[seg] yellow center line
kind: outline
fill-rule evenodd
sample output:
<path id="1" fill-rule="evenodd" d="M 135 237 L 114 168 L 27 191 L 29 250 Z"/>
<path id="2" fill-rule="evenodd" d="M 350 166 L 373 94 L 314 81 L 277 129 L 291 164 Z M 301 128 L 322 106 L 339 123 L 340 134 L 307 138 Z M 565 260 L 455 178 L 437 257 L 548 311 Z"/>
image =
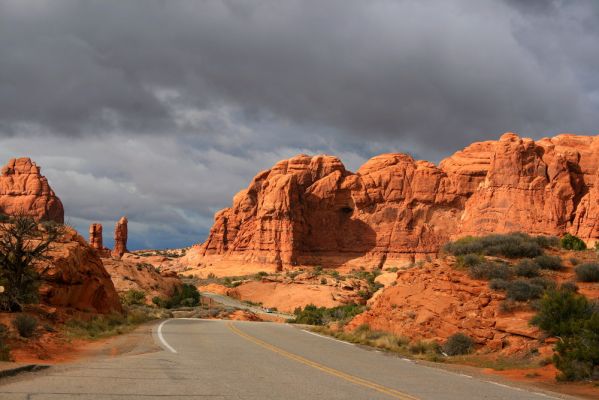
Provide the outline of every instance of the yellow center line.
<path id="1" fill-rule="evenodd" d="M 228 322 L 228 328 L 234 333 L 243 338 L 260 346 L 290 359 L 309 366 L 321 371 L 340 378 L 360 386 L 366 387 L 402 400 L 419 400 L 418 398 L 362 378 L 354 376 L 327 366 L 323 365 L 300 356 L 286 351 L 270 344 L 246 333 L 240 330 L 231 322 Z"/>

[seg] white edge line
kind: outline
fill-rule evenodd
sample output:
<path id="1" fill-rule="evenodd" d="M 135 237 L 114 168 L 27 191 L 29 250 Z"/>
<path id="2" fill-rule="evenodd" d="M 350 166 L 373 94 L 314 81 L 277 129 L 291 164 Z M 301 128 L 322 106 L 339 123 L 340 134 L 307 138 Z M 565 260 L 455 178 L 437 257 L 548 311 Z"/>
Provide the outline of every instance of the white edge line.
<path id="1" fill-rule="evenodd" d="M 302 331 L 312 335 L 316 336 L 330 340 L 332 340 L 346 345 L 355 346 L 355 344 L 347 342 L 333 338 L 315 333 L 307 330 L 302 329 Z"/>
<path id="2" fill-rule="evenodd" d="M 177 353 L 177 351 L 171 346 L 167 343 L 162 334 L 162 328 L 165 323 L 169 321 L 170 320 L 165 320 L 158 326 L 157 331 L 157 335 L 160 341 L 163 345 L 165 347 L 170 351 L 173 353 Z"/>

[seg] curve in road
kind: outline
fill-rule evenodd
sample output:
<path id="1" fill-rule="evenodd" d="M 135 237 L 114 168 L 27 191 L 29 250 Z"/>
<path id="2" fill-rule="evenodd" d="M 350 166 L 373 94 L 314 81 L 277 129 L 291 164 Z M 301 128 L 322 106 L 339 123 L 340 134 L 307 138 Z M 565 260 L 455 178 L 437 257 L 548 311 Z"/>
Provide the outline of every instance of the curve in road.
<path id="1" fill-rule="evenodd" d="M 292 400 L 315 399 L 339 400 L 343 399 L 362 400 L 398 399 L 447 400 L 481 399 L 498 400 L 534 400 L 569 397 L 555 394 L 536 393 L 422 365 L 384 353 L 372 351 L 308 333 L 291 325 L 255 322 L 208 320 L 174 319 L 155 325 L 154 339 L 164 350 L 53 367 L 45 372 L 32 374 L 26 379 L 0 381 L 0 399 L 5 400 L 40 400 L 187 399 L 242 399 L 255 400 L 278 399 Z"/>

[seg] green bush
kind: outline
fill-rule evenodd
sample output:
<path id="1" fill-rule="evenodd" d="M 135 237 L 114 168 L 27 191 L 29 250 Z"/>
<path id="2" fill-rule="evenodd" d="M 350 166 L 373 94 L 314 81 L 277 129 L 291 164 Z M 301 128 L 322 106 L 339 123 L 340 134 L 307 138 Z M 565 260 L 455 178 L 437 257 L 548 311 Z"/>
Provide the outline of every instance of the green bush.
<path id="1" fill-rule="evenodd" d="M 32 337 L 38 325 L 38 320 L 34 317 L 24 314 L 18 314 L 13 320 L 13 324 L 16 329 L 21 337 L 28 338 Z"/>
<path id="2" fill-rule="evenodd" d="M 560 243 L 561 247 L 567 250 L 572 250 L 579 251 L 587 249 L 585 242 L 576 236 L 572 235 L 568 233 L 561 238 Z"/>
<path id="3" fill-rule="evenodd" d="M 599 282 L 599 264 L 593 263 L 587 263 L 578 265 L 575 269 L 575 272 L 578 280 L 582 282 Z"/>
<path id="4" fill-rule="evenodd" d="M 485 261 L 478 264 L 474 265 L 469 269 L 469 273 L 472 278 L 477 279 L 491 280 L 492 279 L 502 279 L 507 280 L 512 277 L 512 271 L 508 265 L 504 263 L 492 261 Z"/>
<path id="5" fill-rule="evenodd" d="M 573 292 L 569 290 L 550 290 L 544 294 L 539 303 L 539 311 L 530 322 L 553 336 L 566 336 L 575 334 L 579 328 L 580 321 L 584 321 L 590 317 L 592 313 L 592 306 L 585 296 Z"/>
<path id="6" fill-rule="evenodd" d="M 131 289 L 124 293 L 121 297 L 121 303 L 125 305 L 141 305 L 145 304 L 146 296 L 145 292 Z"/>
<path id="7" fill-rule="evenodd" d="M 523 259 L 518 262 L 515 268 L 515 272 L 517 276 L 530 278 L 540 276 L 540 266 L 533 261 L 529 259 Z"/>
<path id="8" fill-rule="evenodd" d="M 458 264 L 469 268 L 479 264 L 485 261 L 484 257 L 481 256 L 477 254 L 471 253 L 467 254 L 458 256 Z"/>
<path id="9" fill-rule="evenodd" d="M 557 336 L 560 340 L 556 344 L 553 362 L 560 372 L 558 379 L 570 381 L 594 378 L 599 372 L 599 309 L 585 297 L 571 290 L 572 289 L 563 289 L 547 291 L 539 303 L 539 311 L 530 322 L 553 336 Z"/>
<path id="10" fill-rule="evenodd" d="M 542 244 L 546 244 L 547 240 L 535 238 L 523 233 L 513 233 L 509 234 L 498 234 L 479 237 L 468 236 L 445 245 L 444 250 L 456 256 L 464 255 L 472 253 L 479 254 L 497 256 L 502 256 L 510 258 L 531 257 L 535 257 L 543 254 L 543 248 Z"/>
<path id="11" fill-rule="evenodd" d="M 166 304 L 166 308 L 172 308 L 180 306 L 189 307 L 193 307 L 198 305 L 200 301 L 200 295 L 197 289 L 194 285 L 184 283 L 180 288 L 175 288 L 174 292 L 170 299 L 167 300 Z"/>
<path id="12" fill-rule="evenodd" d="M 595 312 L 587 319 L 583 321 L 579 321 L 579 328 L 576 334 L 562 338 L 557 342 L 556 347 L 557 354 L 554 355 L 554 363 L 561 373 L 558 377 L 559 380 L 571 381 L 596 378 L 599 373 L 599 313 Z"/>
<path id="13" fill-rule="evenodd" d="M 549 270 L 562 270 L 563 266 L 560 256 L 541 255 L 534 258 L 534 262 L 542 269 Z"/>
<path id="14" fill-rule="evenodd" d="M 295 318 L 290 322 L 295 323 L 313 325 L 325 325 L 330 322 L 337 321 L 345 322 L 364 311 L 364 306 L 363 306 L 352 303 L 332 308 L 318 307 L 312 304 L 306 305 L 303 309 L 299 307 L 294 310 Z"/>
<path id="15" fill-rule="evenodd" d="M 506 290 L 508 299 L 518 301 L 525 301 L 539 298 L 542 294 L 544 290 L 541 286 L 529 283 L 528 281 L 520 279 L 509 283 Z"/>
<path id="16" fill-rule="evenodd" d="M 443 350 L 446 354 L 451 356 L 468 354 L 472 351 L 474 344 L 473 340 L 468 336 L 462 333 L 456 333 L 448 338 L 447 342 L 442 346 Z"/>

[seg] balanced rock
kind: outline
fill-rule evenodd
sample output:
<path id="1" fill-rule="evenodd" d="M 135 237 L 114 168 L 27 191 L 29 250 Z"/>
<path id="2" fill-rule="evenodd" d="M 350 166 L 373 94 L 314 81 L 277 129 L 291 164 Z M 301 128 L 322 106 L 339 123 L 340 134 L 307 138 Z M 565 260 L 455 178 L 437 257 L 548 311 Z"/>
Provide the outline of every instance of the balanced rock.
<path id="1" fill-rule="evenodd" d="M 438 166 L 426 161 L 419 161 L 406 154 L 397 153 L 380 155 L 368 160 L 355 174 L 347 170 L 337 157 L 300 155 L 280 162 L 255 177 L 247 188 L 234 196 L 232 206 L 215 214 L 215 222 L 206 241 L 193 247 L 186 255 L 187 264 L 248 263 L 289 266 L 302 264 L 323 265 L 379 266 L 406 263 L 436 255 L 445 242 L 461 236 L 520 231 L 536 234 L 552 235 L 575 234 L 591 244 L 599 237 L 599 137 L 581 136 L 566 134 L 535 141 L 508 132 L 497 141 L 475 143 L 442 161 Z"/>
<path id="2" fill-rule="evenodd" d="M 115 224 L 114 243 L 114 247 L 112 251 L 112 256 L 116 258 L 120 258 L 124 253 L 128 252 L 127 247 L 128 226 L 128 221 L 126 217 L 121 217 L 119 221 Z"/>
<path id="3" fill-rule="evenodd" d="M 46 178 L 40 174 L 41 168 L 28 158 L 20 158 L 16 159 L 12 159 L 2 168 L 0 178 L 0 213 L 7 215 L 11 215 L 22 214 L 30 216 L 39 221 L 49 220 L 61 223 L 64 223 L 64 211 L 62 203 L 50 187 Z"/>

